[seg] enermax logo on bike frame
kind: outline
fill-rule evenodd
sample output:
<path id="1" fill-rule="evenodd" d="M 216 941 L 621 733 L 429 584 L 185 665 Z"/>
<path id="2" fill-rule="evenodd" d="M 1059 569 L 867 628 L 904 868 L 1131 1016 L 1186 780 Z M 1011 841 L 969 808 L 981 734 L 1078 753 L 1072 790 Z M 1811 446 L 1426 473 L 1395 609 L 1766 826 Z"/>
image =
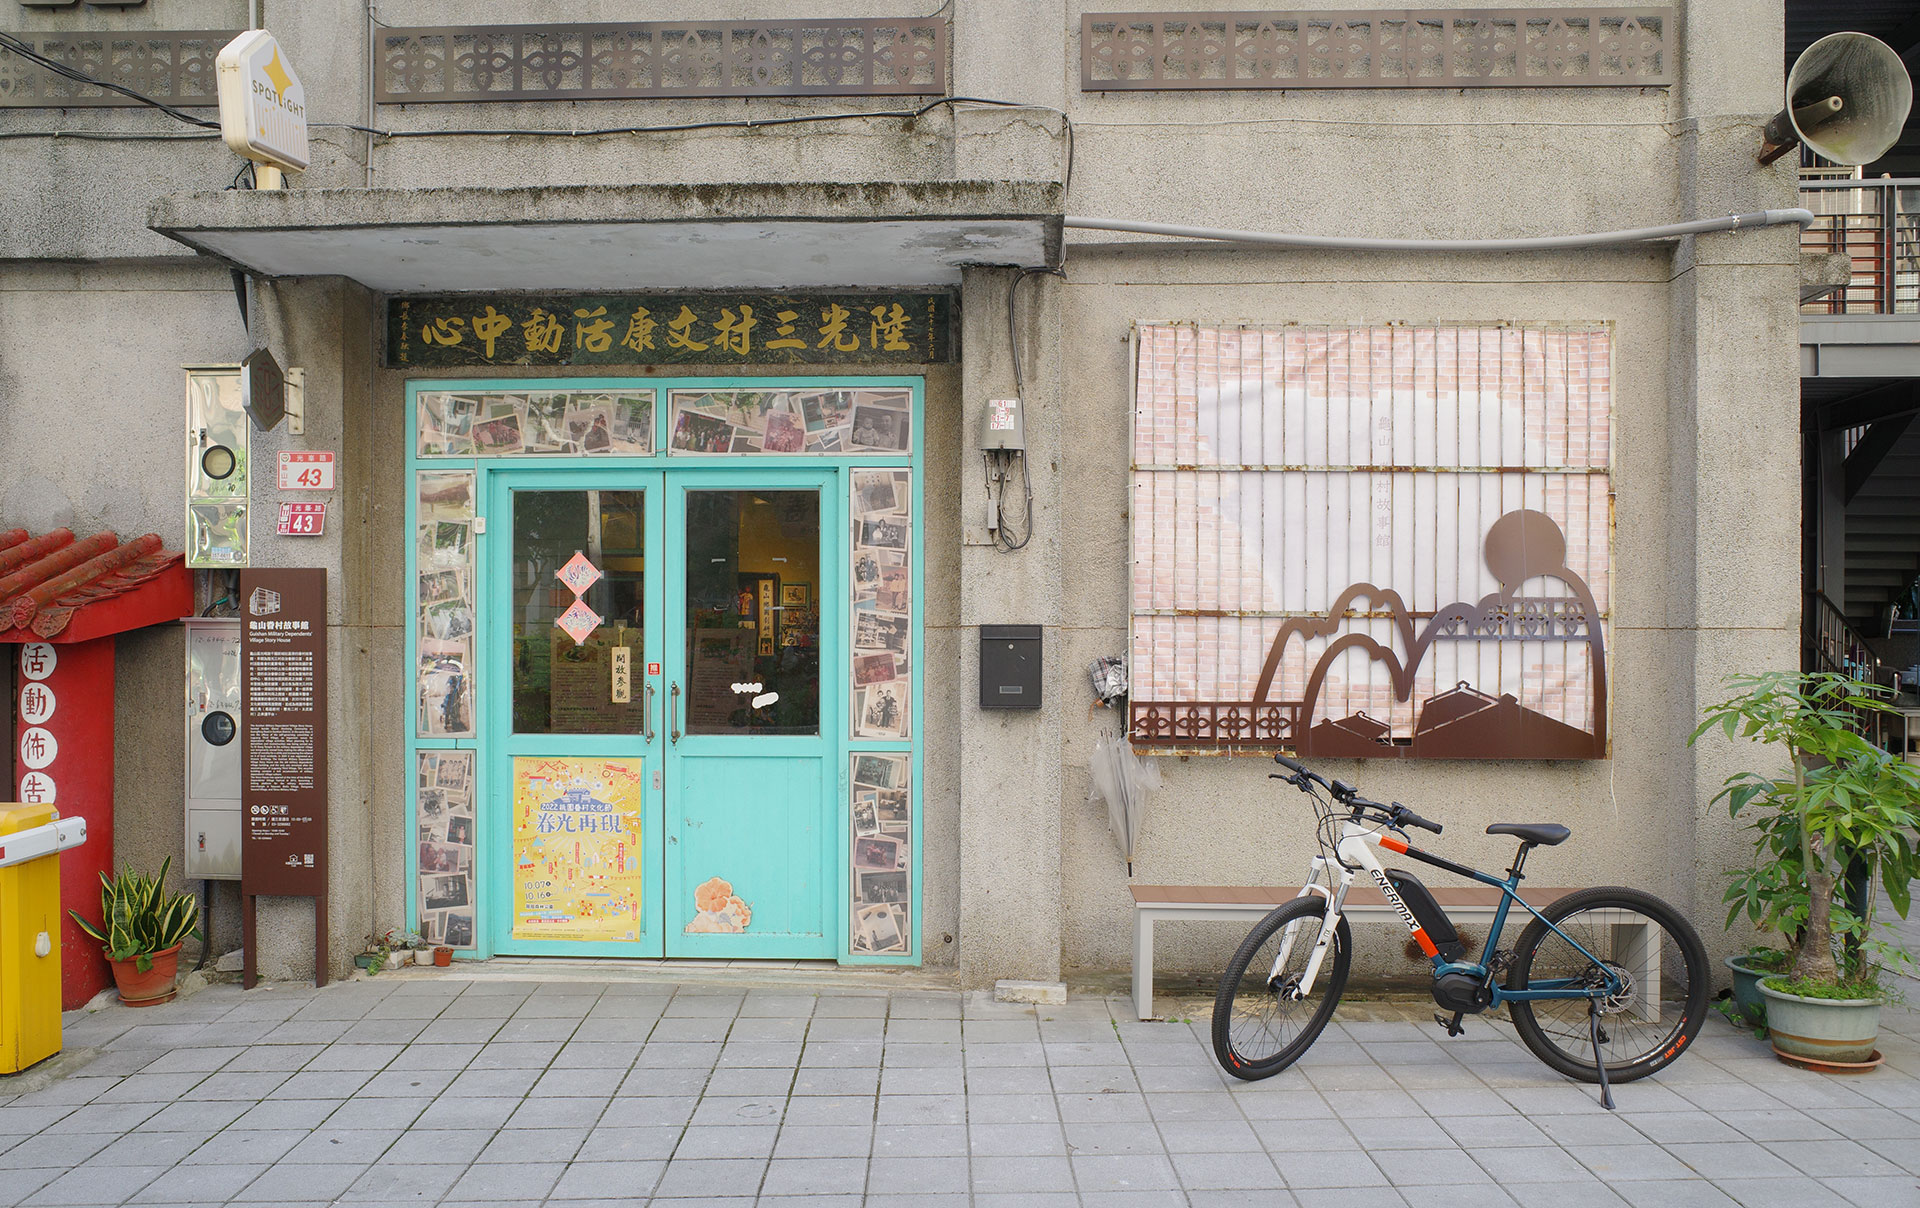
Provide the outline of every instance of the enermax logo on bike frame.
<path id="1" fill-rule="evenodd" d="M 1372 876 L 1392 906 L 1397 912 L 1424 953 L 1430 958 L 1437 955 L 1438 950 L 1427 935 L 1416 917 L 1397 892 L 1386 875 L 1381 870 L 1370 870 Z"/>

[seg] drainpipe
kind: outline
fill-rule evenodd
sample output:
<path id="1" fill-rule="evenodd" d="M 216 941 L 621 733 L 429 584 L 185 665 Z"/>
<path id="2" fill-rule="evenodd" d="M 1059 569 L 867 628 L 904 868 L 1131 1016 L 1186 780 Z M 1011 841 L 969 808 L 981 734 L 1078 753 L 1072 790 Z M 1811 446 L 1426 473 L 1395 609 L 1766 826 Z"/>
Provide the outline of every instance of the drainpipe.
<path id="1" fill-rule="evenodd" d="M 1125 232 L 1256 245 L 1352 251 L 1457 252 L 1512 252 L 1565 250 L 1667 239 L 1718 231 L 1732 231 L 1792 223 L 1804 228 L 1812 224 L 1815 216 L 1805 208 L 1777 209 L 1657 226 L 1605 232 L 1525 238 L 1487 239 L 1418 239 L 1341 237 L 1261 232 L 1100 218 L 1065 216 L 1066 228 Z"/>

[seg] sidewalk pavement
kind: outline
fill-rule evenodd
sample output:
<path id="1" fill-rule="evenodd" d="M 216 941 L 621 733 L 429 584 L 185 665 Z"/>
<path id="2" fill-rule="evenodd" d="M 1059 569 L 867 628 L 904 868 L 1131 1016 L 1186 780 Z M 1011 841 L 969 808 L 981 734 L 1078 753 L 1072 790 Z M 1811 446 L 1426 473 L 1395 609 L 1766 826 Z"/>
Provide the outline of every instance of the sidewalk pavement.
<path id="1" fill-rule="evenodd" d="M 0 1205 L 215 1204 L 701 1204 L 801 1208 L 1299 1205 L 1438 1206 L 1920 1205 L 1920 1013 L 1890 1007 L 1882 1025 L 1886 1066 L 1868 1076 L 1823 1076 L 1790 1068 L 1715 1015 L 1689 1053 L 1658 1077 L 1616 1088 L 1617 1114 L 1531 1058 L 1504 1023 L 1469 1019 L 1467 1035 L 1448 1041 L 1417 1006 L 1351 1003 L 1299 1066 L 1263 1083 L 1238 1083 L 1220 1074 L 1209 1049 L 1205 1008 L 1175 1022 L 1137 1023 L 1127 997 L 1077 996 L 1064 1007 L 1017 1007 L 911 980 L 754 975 L 751 985 L 657 970 L 628 981 L 606 969 L 525 966 L 397 973 L 333 986 L 212 987 L 172 1005 L 68 1016 L 69 1074 L 26 1094 L 0 1079 Z"/>

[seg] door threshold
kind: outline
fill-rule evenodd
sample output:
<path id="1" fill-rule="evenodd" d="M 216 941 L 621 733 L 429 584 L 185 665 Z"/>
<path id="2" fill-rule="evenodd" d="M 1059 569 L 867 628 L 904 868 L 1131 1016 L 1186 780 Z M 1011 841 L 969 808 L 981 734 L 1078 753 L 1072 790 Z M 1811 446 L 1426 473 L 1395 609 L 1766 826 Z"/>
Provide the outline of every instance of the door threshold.
<path id="1" fill-rule="evenodd" d="M 499 956 L 485 960 L 463 960 L 444 970 L 417 970 L 421 974 L 459 980 L 642 984 L 746 989 L 767 986 L 808 987 L 838 991 L 867 988 L 878 990 L 958 990 L 960 980 L 956 969 L 840 965 L 830 960 L 744 960 L 681 958 L 625 958 L 621 959 Z"/>

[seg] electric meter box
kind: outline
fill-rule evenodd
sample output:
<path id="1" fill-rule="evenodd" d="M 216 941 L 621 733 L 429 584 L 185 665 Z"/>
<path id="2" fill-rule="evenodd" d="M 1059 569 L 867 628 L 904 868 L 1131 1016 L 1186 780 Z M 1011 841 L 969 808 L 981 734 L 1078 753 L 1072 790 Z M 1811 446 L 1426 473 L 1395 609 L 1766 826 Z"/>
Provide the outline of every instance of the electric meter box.
<path id="1" fill-rule="evenodd" d="M 980 626 L 980 707 L 984 709 L 1033 709 L 1041 706 L 1042 628 L 1036 625 Z"/>
<path id="2" fill-rule="evenodd" d="M 236 618 L 191 618 L 186 620 L 185 798 L 186 808 L 185 877 L 200 880 L 239 880 L 241 873 L 241 753 L 242 697 L 240 620 Z"/>

